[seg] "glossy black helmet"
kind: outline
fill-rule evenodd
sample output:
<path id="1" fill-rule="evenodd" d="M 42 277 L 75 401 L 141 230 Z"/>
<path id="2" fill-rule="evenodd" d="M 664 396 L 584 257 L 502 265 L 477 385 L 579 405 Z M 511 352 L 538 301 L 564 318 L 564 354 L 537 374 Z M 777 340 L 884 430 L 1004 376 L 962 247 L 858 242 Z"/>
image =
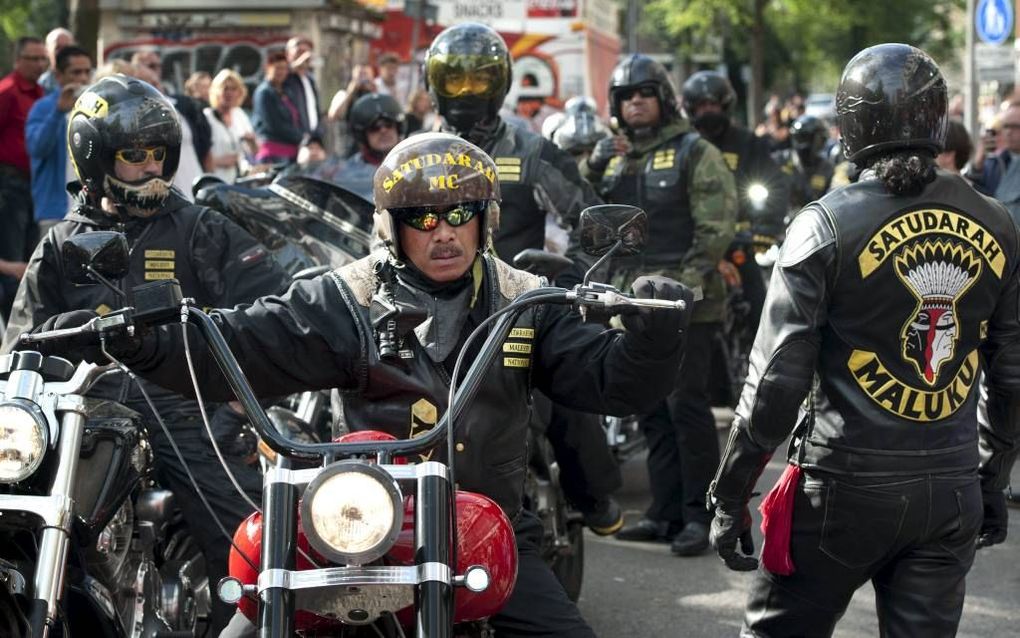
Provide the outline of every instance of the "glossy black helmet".
<path id="1" fill-rule="evenodd" d="M 836 96 L 836 113 L 844 152 L 849 160 L 860 165 L 873 156 L 900 149 L 920 149 L 936 154 L 943 148 L 948 123 L 948 100 L 946 83 L 937 65 L 926 53 L 910 45 L 891 43 L 870 47 L 860 52 L 849 62 L 844 70 Z"/>
<path id="2" fill-rule="evenodd" d="M 425 82 L 439 113 L 455 131 L 466 134 L 476 123 L 490 121 L 496 117 L 510 88 L 512 80 L 512 63 L 508 48 L 500 35 L 488 26 L 475 23 L 463 23 L 444 29 L 431 43 L 425 57 Z"/>
<path id="3" fill-rule="evenodd" d="M 828 136 L 826 124 L 816 116 L 802 115 L 795 120 L 790 128 L 791 144 L 796 151 L 809 152 L 813 155 L 822 151 Z"/>
<path id="4" fill-rule="evenodd" d="M 380 120 L 386 120 L 392 122 L 396 126 L 401 137 L 405 134 L 405 115 L 398 102 L 392 96 L 376 93 L 370 93 L 357 99 L 351 107 L 348 117 L 349 124 L 352 134 L 360 144 L 367 144 L 366 132 Z"/>
<path id="5" fill-rule="evenodd" d="M 736 98 L 735 91 L 726 76 L 716 71 L 704 70 L 692 74 L 684 83 L 682 89 L 682 107 L 688 118 L 693 116 L 697 105 L 703 102 L 714 102 L 720 105 L 724 111 L 729 112 Z"/>
<path id="6" fill-rule="evenodd" d="M 71 112 L 67 131 L 69 153 L 75 172 L 88 197 L 95 199 L 106 195 L 117 203 L 141 211 L 157 211 L 167 197 L 179 162 L 182 134 L 178 115 L 166 96 L 144 81 L 118 74 L 104 78 L 89 87 L 77 100 Z M 162 174 L 129 182 L 117 178 L 114 167 L 117 153 L 124 150 L 148 151 L 144 155 L 162 161 Z"/>
<path id="7" fill-rule="evenodd" d="M 621 126 L 625 125 L 621 112 L 622 96 L 634 89 L 644 86 L 655 87 L 663 122 L 670 120 L 678 114 L 674 88 L 665 67 L 651 57 L 641 54 L 633 54 L 628 56 L 615 67 L 611 77 L 609 90 L 610 104 L 610 114 Z"/>

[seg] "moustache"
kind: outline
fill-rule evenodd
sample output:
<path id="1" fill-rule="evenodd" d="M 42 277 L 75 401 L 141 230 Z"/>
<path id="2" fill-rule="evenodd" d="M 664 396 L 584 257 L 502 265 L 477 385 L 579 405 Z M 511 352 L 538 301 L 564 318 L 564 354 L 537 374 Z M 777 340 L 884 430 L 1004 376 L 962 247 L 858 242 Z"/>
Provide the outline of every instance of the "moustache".
<path id="1" fill-rule="evenodd" d="M 462 248 L 458 246 L 442 245 L 444 246 L 438 246 L 432 249 L 429 254 L 429 259 L 445 259 L 463 256 L 464 252 Z"/>

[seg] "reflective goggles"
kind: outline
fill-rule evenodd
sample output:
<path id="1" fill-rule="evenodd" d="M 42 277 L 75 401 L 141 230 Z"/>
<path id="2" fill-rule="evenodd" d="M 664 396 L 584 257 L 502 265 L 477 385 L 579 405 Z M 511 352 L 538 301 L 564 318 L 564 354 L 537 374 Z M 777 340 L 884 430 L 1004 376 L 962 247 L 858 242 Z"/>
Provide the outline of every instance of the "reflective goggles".
<path id="1" fill-rule="evenodd" d="M 657 97 L 658 91 L 654 85 L 647 84 L 638 86 L 620 88 L 615 91 L 616 98 L 621 102 L 631 100 L 636 93 L 643 98 L 650 98 Z"/>
<path id="2" fill-rule="evenodd" d="M 457 227 L 467 223 L 476 216 L 484 212 L 489 202 L 486 200 L 459 203 L 450 208 L 438 207 L 409 207 L 389 210 L 395 219 L 417 230 L 427 232 L 433 231 L 438 227 L 441 220 L 445 220 L 451 227 Z"/>
<path id="3" fill-rule="evenodd" d="M 150 148 L 137 148 L 123 149 L 116 151 L 114 155 L 115 159 L 130 165 L 140 165 L 145 164 L 151 161 L 161 162 L 165 160 L 166 156 L 166 146 L 159 146 Z"/>
<path id="4" fill-rule="evenodd" d="M 474 55 L 451 55 L 447 54 L 434 56 L 429 59 L 426 71 L 429 83 L 440 96 L 447 98 L 466 97 L 470 96 L 488 98 L 501 96 L 506 90 L 508 82 L 508 71 L 505 59 L 498 56 Z"/>

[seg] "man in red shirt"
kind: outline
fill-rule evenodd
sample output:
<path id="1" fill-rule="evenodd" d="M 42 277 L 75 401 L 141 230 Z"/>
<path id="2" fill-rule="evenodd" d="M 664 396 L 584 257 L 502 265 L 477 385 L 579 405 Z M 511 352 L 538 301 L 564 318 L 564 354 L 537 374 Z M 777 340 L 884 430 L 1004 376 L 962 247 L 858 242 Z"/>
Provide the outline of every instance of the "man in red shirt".
<path id="1" fill-rule="evenodd" d="M 48 57 L 44 43 L 39 38 L 23 37 L 17 40 L 14 51 L 14 70 L 0 80 L 0 228 L 0 259 L 16 263 L 26 262 L 33 248 L 35 234 L 30 186 L 30 162 L 25 143 L 25 126 L 29 110 L 35 101 L 43 96 L 44 90 L 36 83 L 48 67 Z M 0 315 L 8 317 L 18 284 L 16 278 L 0 275 Z"/>

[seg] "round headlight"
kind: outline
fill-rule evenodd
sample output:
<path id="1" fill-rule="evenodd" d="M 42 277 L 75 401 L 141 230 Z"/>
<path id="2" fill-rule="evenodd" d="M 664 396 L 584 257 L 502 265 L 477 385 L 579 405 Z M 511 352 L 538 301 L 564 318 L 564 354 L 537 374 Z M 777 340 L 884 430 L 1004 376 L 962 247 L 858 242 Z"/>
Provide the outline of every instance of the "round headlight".
<path id="1" fill-rule="evenodd" d="M 347 564 L 361 564 L 372 561 L 386 553 L 394 542 L 401 528 L 403 516 L 402 497 L 394 480 L 382 468 L 355 461 L 342 461 L 328 467 L 310 483 L 303 497 L 301 506 L 302 526 L 310 544 L 324 556 L 335 562 Z"/>
<path id="2" fill-rule="evenodd" d="M 46 452 L 48 433 L 44 418 L 35 406 L 19 402 L 7 402 L 0 404 L 0 483 L 16 483 L 25 479 L 35 472 L 41 463 Z"/>
<path id="3" fill-rule="evenodd" d="M 747 193 L 748 198 L 754 206 L 762 205 L 768 199 L 769 193 L 768 189 L 762 184 L 758 183 L 754 183 L 749 186 Z"/>

